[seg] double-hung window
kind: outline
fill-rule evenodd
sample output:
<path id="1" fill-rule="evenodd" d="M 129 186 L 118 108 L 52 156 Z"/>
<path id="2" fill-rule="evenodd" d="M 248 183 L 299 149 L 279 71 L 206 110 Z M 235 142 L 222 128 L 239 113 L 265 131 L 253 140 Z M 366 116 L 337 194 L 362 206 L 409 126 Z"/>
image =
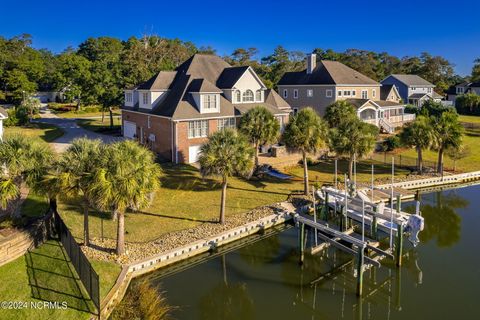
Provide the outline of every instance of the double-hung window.
<path id="1" fill-rule="evenodd" d="M 217 102 L 216 95 L 214 94 L 207 94 L 203 95 L 203 109 L 208 110 L 213 110 L 217 108 L 216 103 Z"/>
<path id="2" fill-rule="evenodd" d="M 313 97 L 313 90 L 311 89 L 307 89 L 307 97 Z"/>
<path id="3" fill-rule="evenodd" d="M 293 97 L 294 99 L 298 99 L 298 89 L 294 89 L 293 92 Z"/>
<path id="4" fill-rule="evenodd" d="M 374 88 L 372 91 L 372 97 L 375 98 L 376 96 L 376 91 Z"/>
<path id="5" fill-rule="evenodd" d="M 208 120 L 198 120 L 194 121 L 190 121 L 188 125 L 188 138 L 192 138 L 207 137 L 208 135 Z"/>
<path id="6" fill-rule="evenodd" d="M 148 96 L 148 92 L 143 92 L 142 97 L 142 104 L 147 105 L 149 102 Z"/>
<path id="7" fill-rule="evenodd" d="M 256 93 L 255 101 L 256 100 L 258 102 L 262 101 L 262 92 L 261 90 L 257 90 Z"/>
<path id="8" fill-rule="evenodd" d="M 217 129 L 220 130 L 227 128 L 235 128 L 236 124 L 235 118 L 233 117 L 229 118 L 227 118 L 219 119 L 218 122 Z"/>
<path id="9" fill-rule="evenodd" d="M 362 90 L 361 93 L 362 99 L 368 99 L 368 90 Z"/>
<path id="10" fill-rule="evenodd" d="M 285 89 L 283 91 L 283 98 L 288 98 L 288 91 L 289 90 Z"/>
<path id="11" fill-rule="evenodd" d="M 133 100 L 133 94 L 129 92 L 130 93 L 126 93 L 125 100 L 127 102 L 132 102 Z"/>

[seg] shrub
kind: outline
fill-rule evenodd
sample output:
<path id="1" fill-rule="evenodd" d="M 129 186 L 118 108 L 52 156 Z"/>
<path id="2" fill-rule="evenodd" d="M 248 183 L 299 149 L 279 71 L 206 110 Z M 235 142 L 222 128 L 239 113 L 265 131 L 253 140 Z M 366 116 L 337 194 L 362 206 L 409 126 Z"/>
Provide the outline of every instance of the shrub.
<path id="1" fill-rule="evenodd" d="M 308 157 L 306 158 L 307 162 L 307 165 L 310 166 L 316 165 L 319 162 L 315 160 L 310 157 Z M 297 162 L 301 165 L 303 165 L 303 159 L 302 159 Z"/>
<path id="2" fill-rule="evenodd" d="M 386 138 L 383 142 L 383 150 L 386 151 L 392 151 L 397 148 L 401 147 L 401 142 L 400 138 L 396 135 L 392 136 L 390 136 Z"/>
<path id="3" fill-rule="evenodd" d="M 459 114 L 474 115 L 480 115 L 480 95 L 473 94 L 469 93 L 470 94 L 466 94 L 459 96 L 456 100 L 455 107 L 457 111 Z"/>
<path id="4" fill-rule="evenodd" d="M 15 107 L 17 108 L 7 109 L 8 117 L 4 122 L 4 127 L 19 126 L 24 125 L 29 122 L 28 121 L 28 112 L 25 108 L 21 107 Z"/>
<path id="5" fill-rule="evenodd" d="M 146 281 L 133 282 L 121 303 L 113 311 L 111 317 L 113 319 L 136 319 L 163 320 L 172 319 L 171 312 L 176 309 L 176 308 L 168 304 L 164 292 L 158 291 Z"/>
<path id="6" fill-rule="evenodd" d="M 61 103 L 53 103 L 53 102 L 48 104 L 48 108 L 54 111 L 61 112 L 75 111 L 76 109 L 77 108 L 75 104 Z"/>

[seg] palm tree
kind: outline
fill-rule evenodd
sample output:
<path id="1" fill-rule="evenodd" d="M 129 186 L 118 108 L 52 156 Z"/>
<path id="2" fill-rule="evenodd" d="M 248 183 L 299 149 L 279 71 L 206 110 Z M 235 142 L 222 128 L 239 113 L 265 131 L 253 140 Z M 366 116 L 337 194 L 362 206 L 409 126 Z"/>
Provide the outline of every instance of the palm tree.
<path id="1" fill-rule="evenodd" d="M 264 107 L 262 106 L 256 106 L 243 115 L 240 122 L 240 131 L 246 135 L 255 148 L 255 166 L 258 166 L 258 159 L 259 147 L 262 145 L 268 144 L 276 142 L 279 135 L 280 124 L 273 114 Z"/>
<path id="2" fill-rule="evenodd" d="M 349 165 L 349 171 L 348 178 L 352 180 L 353 170 L 353 160 L 364 157 L 373 151 L 375 146 L 378 129 L 376 126 L 366 123 L 355 117 L 356 118 L 349 118 L 340 122 L 340 123 L 337 127 L 330 130 L 330 136 L 329 143 L 330 149 L 334 151 L 339 155 L 343 155 L 348 157 Z"/>
<path id="3" fill-rule="evenodd" d="M 423 172 L 423 158 L 422 153 L 423 149 L 427 149 L 431 147 L 434 138 L 433 133 L 432 124 L 429 118 L 422 116 L 418 116 L 415 121 L 404 127 L 400 135 L 400 138 L 403 144 L 410 147 L 415 147 L 417 153 L 417 157 L 418 171 L 421 175 Z"/>
<path id="4" fill-rule="evenodd" d="M 200 169 L 202 176 L 220 176 L 222 179 L 222 190 L 220 216 L 219 221 L 222 225 L 225 221 L 225 211 L 226 195 L 228 182 L 228 178 L 236 174 L 240 174 L 245 175 L 250 174 L 253 166 L 252 160 L 254 153 L 253 149 L 246 138 L 235 130 L 231 129 L 226 129 L 216 132 L 210 136 L 207 143 L 202 146 L 199 160 L 201 168 Z"/>
<path id="5" fill-rule="evenodd" d="M 438 149 L 438 155 L 437 172 L 443 175 L 443 157 L 444 153 L 447 148 L 457 148 L 461 146 L 464 129 L 458 119 L 458 114 L 454 111 L 444 111 L 441 115 L 432 117 L 432 123 L 434 138 L 434 145 L 437 151 Z"/>
<path id="6" fill-rule="evenodd" d="M 312 108 L 308 107 L 301 110 L 296 115 L 292 117 L 286 126 L 283 136 L 283 139 L 288 147 L 300 151 L 302 155 L 304 171 L 304 190 L 305 196 L 309 194 L 308 176 L 307 153 L 314 153 L 318 151 L 327 139 L 327 130 L 325 122 L 322 120 Z"/>
<path id="7" fill-rule="evenodd" d="M 72 141 L 72 143 L 62 155 L 56 165 L 56 173 L 58 176 L 58 181 L 59 187 L 64 195 L 70 197 L 77 197 L 81 198 L 81 206 L 83 210 L 84 218 L 84 245 L 89 246 L 89 222 L 88 220 L 89 210 L 93 202 L 92 194 L 90 191 L 94 178 L 95 173 L 101 165 L 101 156 L 104 152 L 104 146 L 100 140 L 93 140 L 85 138 L 80 138 Z"/>
<path id="8" fill-rule="evenodd" d="M 53 161 L 54 155 L 51 148 L 45 143 L 40 140 L 34 139 L 20 135 L 7 136 L 0 144 L 0 162 L 4 166 L 0 172 L 0 208 L 5 209 L 10 204 L 20 197 L 22 187 L 25 186 L 32 188 L 40 181 L 49 168 Z M 11 211 L 14 215 L 17 212 L 15 204 Z"/>
<path id="9" fill-rule="evenodd" d="M 101 160 L 101 164 L 96 171 L 89 191 L 93 196 L 96 205 L 100 208 L 106 210 L 112 210 L 118 215 L 117 224 L 117 243 L 116 247 L 117 255 L 122 256 L 125 251 L 125 213 L 127 209 L 139 210 L 148 207 L 151 203 L 154 194 L 160 185 L 160 180 L 161 170 L 159 166 L 155 161 L 155 155 L 149 150 L 134 141 L 127 140 L 106 146 Z"/>
<path id="10" fill-rule="evenodd" d="M 327 107 L 324 118 L 327 122 L 329 127 L 332 128 L 336 127 L 342 122 L 353 117 L 357 117 L 355 109 L 353 105 L 347 101 L 343 100 L 340 100 L 333 103 Z"/>

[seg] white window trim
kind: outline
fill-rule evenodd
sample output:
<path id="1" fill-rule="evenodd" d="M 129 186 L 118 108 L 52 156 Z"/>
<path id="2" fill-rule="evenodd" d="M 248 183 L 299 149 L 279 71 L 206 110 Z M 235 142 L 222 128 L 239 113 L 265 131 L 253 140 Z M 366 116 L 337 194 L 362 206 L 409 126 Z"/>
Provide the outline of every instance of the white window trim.
<path id="1" fill-rule="evenodd" d="M 313 89 L 307 89 L 307 97 L 311 97 L 309 98 L 313 97 Z"/>
<path id="2" fill-rule="evenodd" d="M 326 92 L 326 97 L 329 98 L 333 97 L 333 90 L 331 89 L 327 89 Z M 338 95 L 341 96 L 341 95 L 342 94 Z M 341 92 L 340 90 L 339 92 Z"/>
<path id="3" fill-rule="evenodd" d="M 261 102 L 263 101 L 262 96 L 263 96 L 262 92 L 263 91 L 259 89 L 257 90 L 256 90 L 254 94 L 255 94 L 255 101 L 257 102 Z"/>
<path id="4" fill-rule="evenodd" d="M 150 129 L 151 127 L 151 118 L 149 115 L 147 118 L 147 128 Z"/>
<path id="5" fill-rule="evenodd" d="M 293 92 L 293 97 L 294 99 L 298 99 L 298 89 L 294 89 Z"/>
<path id="6" fill-rule="evenodd" d="M 376 98 L 376 90 L 374 89 L 372 89 L 372 98 Z"/>
<path id="7" fill-rule="evenodd" d="M 288 90 L 287 89 L 283 89 L 283 98 L 288 98 Z"/>
<path id="8" fill-rule="evenodd" d="M 249 89 L 244 92 L 243 91 L 242 98 L 242 102 L 246 102 L 246 103 L 250 102 L 254 102 L 255 100 L 255 95 L 253 91 Z M 248 95 L 248 97 L 247 96 L 247 94 L 248 94 L 251 93 L 251 96 L 251 100 L 247 100 L 247 98 L 249 98 L 250 98 L 250 95 Z"/>
<path id="9" fill-rule="evenodd" d="M 234 102 L 240 103 L 242 100 L 242 92 L 240 90 L 236 90 L 234 93 L 234 99 L 232 99 L 236 101 Z"/>
<path id="10" fill-rule="evenodd" d="M 142 104 L 144 105 L 148 105 L 149 103 L 149 93 L 147 92 L 142 92 Z"/>
<path id="11" fill-rule="evenodd" d="M 361 98 L 364 99 L 368 99 L 368 90 L 362 90 L 361 93 Z"/>
<path id="12" fill-rule="evenodd" d="M 217 119 L 217 130 L 221 130 L 227 128 L 235 128 L 236 126 L 236 121 L 235 117 L 231 117 L 227 118 Z"/>
<path id="13" fill-rule="evenodd" d="M 209 126 L 209 121 L 207 120 L 194 120 L 188 122 L 188 138 L 190 139 L 207 137 L 208 136 Z M 191 129 L 191 125 L 192 123 L 193 127 Z M 206 124 L 205 126 L 203 125 Z"/>

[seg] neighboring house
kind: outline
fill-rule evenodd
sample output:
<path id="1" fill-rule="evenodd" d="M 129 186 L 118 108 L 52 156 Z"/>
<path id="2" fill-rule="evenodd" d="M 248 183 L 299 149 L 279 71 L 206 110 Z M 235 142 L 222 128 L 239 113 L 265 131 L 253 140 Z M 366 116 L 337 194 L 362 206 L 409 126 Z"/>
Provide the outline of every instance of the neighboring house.
<path id="1" fill-rule="evenodd" d="M 63 101 L 64 97 L 64 91 L 55 91 L 49 92 L 43 91 L 45 92 L 37 92 L 31 97 L 36 98 L 42 103 L 57 102 Z"/>
<path id="2" fill-rule="evenodd" d="M 360 119 L 380 127 L 387 132 L 393 132 L 394 128 L 401 126 L 406 122 L 414 119 L 414 115 L 404 114 L 404 105 L 401 101 L 400 94 L 394 86 L 385 86 L 349 67 L 337 61 L 321 61 L 317 63 L 315 54 L 309 54 L 307 58 L 306 69 L 299 72 L 287 72 L 278 83 L 278 92 L 289 104 L 295 112 L 305 107 L 313 107 L 320 115 L 324 115 L 327 107 L 338 100 L 349 100 L 357 109 L 357 114 Z"/>
<path id="3" fill-rule="evenodd" d="M 417 106 L 421 106 L 425 101 L 430 100 L 434 100 L 439 102 L 444 98 L 433 90 L 436 86 L 417 75 L 397 74 L 393 74 L 381 81 L 382 85 L 392 85 L 396 87 L 400 95 L 403 102 L 409 104 Z"/>
<path id="4" fill-rule="evenodd" d="M 267 89 L 263 83 L 251 67 L 233 67 L 216 55 L 196 54 L 172 71 L 162 71 L 144 83 L 135 88 L 125 90 L 125 103 L 122 109 L 122 128 L 124 137 L 138 139 L 140 143 L 148 145 L 151 149 L 163 157 L 175 163 L 197 163 L 201 145 L 206 142 L 209 134 L 226 127 L 236 127 L 242 114 L 256 106 L 262 105 L 274 114 L 280 122 L 282 130 L 292 109 L 275 91 Z"/>
<path id="5" fill-rule="evenodd" d="M 2 141 L 3 137 L 3 120 L 4 120 L 8 118 L 8 114 L 6 110 L 1 107 L 0 108 L 0 141 Z"/>
<path id="6" fill-rule="evenodd" d="M 480 95 L 480 82 L 464 82 L 450 87 L 447 91 L 447 100 L 453 102 L 451 103 L 455 104 L 456 98 L 461 95 L 469 93 Z"/>

